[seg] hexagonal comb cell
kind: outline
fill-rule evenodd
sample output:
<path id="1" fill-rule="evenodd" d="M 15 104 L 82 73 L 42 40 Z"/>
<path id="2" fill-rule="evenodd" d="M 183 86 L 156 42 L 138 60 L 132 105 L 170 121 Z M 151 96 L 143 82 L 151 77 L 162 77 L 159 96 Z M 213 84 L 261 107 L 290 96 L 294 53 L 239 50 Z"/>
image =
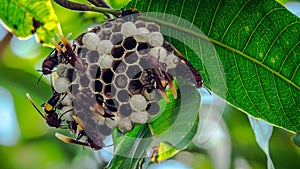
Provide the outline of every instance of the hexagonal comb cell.
<path id="1" fill-rule="evenodd" d="M 125 62 L 129 64 L 133 64 L 137 62 L 139 58 L 138 57 L 137 53 L 135 52 L 127 52 L 124 57 Z"/>
<path id="2" fill-rule="evenodd" d="M 115 58 L 121 58 L 123 56 L 124 52 L 124 48 L 121 46 L 114 46 L 112 50 L 111 51 L 111 55 Z"/>
<path id="3" fill-rule="evenodd" d="M 109 84 L 110 85 L 105 85 L 104 87 L 104 91 L 103 92 L 105 93 L 103 93 L 106 98 L 111 98 L 115 96 L 116 94 L 116 89 L 113 85 Z"/>
<path id="4" fill-rule="evenodd" d="M 87 54 L 87 58 L 86 58 L 88 63 L 97 63 L 97 62 L 99 58 L 99 54 L 97 50 L 92 50 L 93 51 L 89 51 Z"/>
<path id="5" fill-rule="evenodd" d="M 139 81 L 141 80 L 132 80 L 129 85 L 129 87 L 128 87 L 131 94 L 140 94 L 142 92 L 143 88 L 143 86 L 141 82 Z"/>
<path id="6" fill-rule="evenodd" d="M 131 65 L 129 66 L 128 67 L 128 68 L 126 72 L 126 74 L 130 79 L 139 78 L 141 75 L 142 70 L 140 66 L 136 65 Z"/>
<path id="7" fill-rule="evenodd" d="M 118 75 L 117 75 L 114 80 L 114 83 L 116 87 L 121 88 L 125 88 L 127 85 L 129 81 L 128 77 L 122 74 Z"/>
<path id="8" fill-rule="evenodd" d="M 98 93 L 102 92 L 103 85 L 101 81 L 98 79 L 94 80 L 93 79 L 90 83 L 90 88 L 93 93 Z"/>
<path id="9" fill-rule="evenodd" d="M 110 40 L 111 40 L 112 44 L 115 45 L 120 45 L 122 43 L 123 39 L 123 35 L 120 33 L 113 33 Z"/>
<path id="10" fill-rule="evenodd" d="M 118 90 L 117 96 L 117 100 L 118 98 L 119 102 L 125 102 L 129 101 L 130 96 L 128 90 L 124 89 L 119 91 Z"/>
<path id="11" fill-rule="evenodd" d="M 70 68 L 66 70 L 66 76 L 70 83 L 74 82 L 74 81 L 76 78 L 76 74 L 75 69 L 71 68 Z"/>
<path id="12" fill-rule="evenodd" d="M 160 30 L 159 26 L 157 24 L 153 23 L 148 23 L 146 27 L 150 32 L 159 32 Z"/>
<path id="13" fill-rule="evenodd" d="M 97 64 L 90 64 L 87 71 L 88 71 L 88 74 L 91 79 L 95 79 L 100 78 L 101 72 L 100 66 Z"/>
<path id="14" fill-rule="evenodd" d="M 132 37 L 128 37 L 124 39 L 123 43 L 123 47 L 128 50 L 131 50 L 135 48 L 137 44 L 136 40 Z"/>
<path id="15" fill-rule="evenodd" d="M 99 33 L 99 38 L 102 40 L 109 40 L 111 36 L 112 32 L 110 29 L 102 29 Z"/>
<path id="16" fill-rule="evenodd" d="M 137 47 L 137 50 L 140 55 L 148 54 L 150 47 L 148 43 L 139 43 Z"/>
<path id="17" fill-rule="evenodd" d="M 121 116 L 126 117 L 130 116 L 131 112 L 132 114 L 132 109 L 129 103 L 125 103 L 127 104 L 122 104 L 120 107 L 119 112 Z"/>
<path id="18" fill-rule="evenodd" d="M 146 108 L 147 113 L 151 115 L 153 115 L 157 114 L 160 110 L 160 108 L 157 102 L 152 102 L 148 104 Z"/>
<path id="19" fill-rule="evenodd" d="M 102 79 L 106 84 L 107 82 L 107 84 L 112 82 L 113 77 L 114 73 L 109 69 L 104 69 L 102 72 L 101 80 Z"/>
<path id="20" fill-rule="evenodd" d="M 106 105 L 109 110 L 113 112 L 117 112 L 118 110 L 119 105 L 117 100 L 113 99 L 107 99 L 106 101 Z"/>

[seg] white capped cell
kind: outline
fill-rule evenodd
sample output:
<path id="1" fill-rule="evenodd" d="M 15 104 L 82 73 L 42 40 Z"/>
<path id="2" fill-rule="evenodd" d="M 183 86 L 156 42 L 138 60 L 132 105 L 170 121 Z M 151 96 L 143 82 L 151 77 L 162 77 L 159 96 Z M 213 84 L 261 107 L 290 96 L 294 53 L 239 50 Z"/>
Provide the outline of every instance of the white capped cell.
<path id="1" fill-rule="evenodd" d="M 97 49 L 100 55 L 102 55 L 110 53 L 110 52 L 113 47 L 113 45 L 110 40 L 104 40 L 100 41 L 99 45 L 98 43 Z"/>
<path id="2" fill-rule="evenodd" d="M 59 77 L 55 80 L 54 85 L 54 87 L 53 85 L 55 91 L 59 93 L 63 93 L 67 92 L 68 87 L 69 83 L 68 79 L 67 79 L 63 77 Z"/>
<path id="3" fill-rule="evenodd" d="M 167 51 L 162 47 L 161 46 L 157 46 L 155 47 L 150 49 L 150 54 L 161 62 L 165 62 L 164 61 L 167 55 Z"/>
<path id="4" fill-rule="evenodd" d="M 64 106 L 61 111 L 62 114 L 64 115 L 61 117 L 67 121 L 74 121 L 73 115 L 74 115 L 73 107 L 71 106 Z"/>
<path id="5" fill-rule="evenodd" d="M 57 75 L 61 77 L 65 75 L 64 74 L 66 70 L 68 67 L 66 64 L 58 64 L 57 66 L 57 70 L 56 71 Z"/>
<path id="6" fill-rule="evenodd" d="M 106 54 L 101 56 L 100 57 L 98 61 L 99 64 L 101 69 L 103 69 L 110 68 L 114 59 L 111 55 Z"/>
<path id="7" fill-rule="evenodd" d="M 127 117 L 121 117 L 118 124 L 118 128 L 119 128 L 121 132 L 128 132 L 132 130 L 132 126 L 133 127 L 131 122 L 129 118 Z"/>
<path id="8" fill-rule="evenodd" d="M 147 29 L 143 27 L 139 27 L 141 28 L 137 28 L 136 35 L 135 33 L 134 37 L 137 42 L 146 42 L 150 33 L 151 32 Z"/>
<path id="9" fill-rule="evenodd" d="M 176 67 L 179 61 L 179 58 L 173 54 L 170 54 L 166 56 L 166 58 L 165 62 L 167 66 L 168 69 L 172 69 Z"/>
<path id="10" fill-rule="evenodd" d="M 143 112 L 133 112 L 129 117 L 132 123 L 137 124 L 143 124 L 147 122 L 148 118 L 148 113 L 145 111 L 141 111 Z"/>
<path id="11" fill-rule="evenodd" d="M 72 95 L 71 97 L 69 94 L 61 96 L 62 97 L 61 104 L 64 105 L 72 105 Z"/>
<path id="12" fill-rule="evenodd" d="M 147 105 L 147 104 L 146 100 L 144 96 L 140 94 L 135 94 L 137 95 L 133 95 L 130 99 L 129 101 L 131 106 L 134 111 L 139 112 L 144 111 L 146 109 Z"/>
<path id="13" fill-rule="evenodd" d="M 122 24 L 121 29 L 121 34 L 126 37 L 132 36 L 136 34 L 137 31 L 136 26 L 133 22 L 126 22 Z"/>
<path id="14" fill-rule="evenodd" d="M 97 47 L 100 41 L 100 39 L 97 34 L 93 33 L 87 33 L 83 36 L 82 41 L 83 45 L 87 47 L 88 49 L 95 50 Z"/>
<path id="15" fill-rule="evenodd" d="M 163 35 L 159 32 L 151 32 L 148 36 L 148 43 L 152 46 L 162 46 L 164 41 Z"/>
<path id="16" fill-rule="evenodd" d="M 108 127 L 112 128 L 116 128 L 119 122 L 120 117 L 116 116 L 115 115 L 114 119 L 106 118 L 106 123 Z"/>

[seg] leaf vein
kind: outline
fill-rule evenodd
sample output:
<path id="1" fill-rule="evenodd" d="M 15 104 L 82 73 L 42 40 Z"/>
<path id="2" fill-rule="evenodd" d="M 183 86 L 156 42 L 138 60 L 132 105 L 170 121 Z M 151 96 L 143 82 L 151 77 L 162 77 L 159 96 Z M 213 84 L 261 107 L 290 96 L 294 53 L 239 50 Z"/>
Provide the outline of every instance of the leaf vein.
<path id="1" fill-rule="evenodd" d="M 247 4 L 247 3 L 251 1 L 249 0 L 248 1 L 247 0 L 243 6 L 242 6 L 238 12 L 231 21 L 227 27 L 227 28 L 223 34 L 223 35 L 220 41 L 222 42 L 228 31 L 233 23 L 236 19 Z"/>
<path id="2" fill-rule="evenodd" d="M 214 20 L 216 16 L 216 14 L 219 8 L 222 1 L 223 0 L 219 0 L 218 4 L 213 15 L 213 17 L 211 21 L 211 23 L 209 27 L 209 30 L 207 34 L 209 36 L 213 26 Z"/>
<path id="3" fill-rule="evenodd" d="M 287 120 L 291 125 L 294 129 L 294 131 L 297 131 L 297 127 L 296 129 L 295 127 L 288 117 L 285 111 L 284 110 L 283 105 L 282 107 L 281 99 L 280 99 L 277 85 L 275 75 L 273 74 L 274 83 L 275 87 L 274 89 L 276 93 L 276 94 L 278 97 L 277 98 L 279 102 L 280 108 L 284 114 L 284 116 L 285 116 Z"/>
<path id="4" fill-rule="evenodd" d="M 248 45 L 250 42 L 252 38 L 252 37 L 259 27 L 263 22 L 266 17 L 267 19 L 267 15 L 268 16 L 272 13 L 278 10 L 285 10 L 285 8 L 275 8 L 271 10 L 269 12 L 263 16 L 257 24 L 256 26 L 249 37 L 242 51 L 243 52 L 247 49 Z"/>
<path id="5" fill-rule="evenodd" d="M 191 29 L 194 24 L 195 18 L 196 18 L 199 7 L 200 4 L 202 0 L 199 0 L 194 13 L 193 16 L 189 29 Z"/>
<path id="6" fill-rule="evenodd" d="M 244 90 L 246 94 L 245 97 L 247 97 L 252 106 L 255 110 L 260 116 L 265 118 L 263 114 L 257 110 L 257 109 L 251 98 L 248 93 L 248 90 L 246 88 L 242 79 L 244 79 L 239 75 L 241 74 L 236 58 L 236 57 L 233 53 L 233 58 L 236 66 L 235 67 L 238 73 L 238 78 L 240 81 L 242 85 L 242 87 Z"/>
<path id="7" fill-rule="evenodd" d="M 286 26 L 281 30 L 273 41 L 269 48 L 268 47 L 268 51 L 266 52 L 265 56 L 261 62 L 264 63 L 265 59 L 266 59 L 273 46 L 277 41 L 278 39 L 282 34 L 285 30 L 287 30 L 288 27 L 293 26 L 293 25 L 298 23 L 299 22 L 294 22 Z M 287 56 L 285 59 L 287 59 L 288 55 Z"/>

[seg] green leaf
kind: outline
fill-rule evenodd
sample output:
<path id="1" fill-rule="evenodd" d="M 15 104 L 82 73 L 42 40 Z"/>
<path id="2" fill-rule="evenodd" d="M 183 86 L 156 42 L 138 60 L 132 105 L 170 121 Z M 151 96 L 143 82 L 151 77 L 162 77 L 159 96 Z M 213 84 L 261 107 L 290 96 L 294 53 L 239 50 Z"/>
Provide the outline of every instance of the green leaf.
<path id="1" fill-rule="evenodd" d="M 152 155 L 154 161 L 158 163 L 167 159 L 173 156 L 179 152 L 180 151 L 169 144 L 164 142 L 160 142 L 159 146 L 157 148 L 157 152 L 154 152 L 158 154 L 155 154 L 155 156 Z"/>
<path id="2" fill-rule="evenodd" d="M 159 150 L 157 160 L 162 161 L 174 155 L 180 150 L 185 148 L 191 141 L 197 130 L 199 118 L 198 113 L 199 115 L 200 96 L 198 91 L 194 87 L 188 86 L 180 86 L 180 92 L 177 99 L 171 98 L 171 101 L 167 103 L 163 100 L 159 100 L 159 104 L 161 109 L 154 121 L 147 124 L 136 126 L 134 128 L 130 133 L 120 136 L 117 129 L 114 134 L 114 143 L 115 145 L 113 158 L 108 167 L 109 168 L 139 168 L 139 166 L 143 165 L 143 158 L 147 157 L 147 150 L 159 145 L 163 145 Z M 169 91 L 167 95 L 171 95 Z"/>
<path id="3" fill-rule="evenodd" d="M 44 45 L 48 46 L 52 46 L 51 38 L 56 36 L 56 34 L 61 34 L 61 29 L 56 15 L 54 11 L 50 0 L 5 0 L 0 3 L 0 17 L 10 31 L 14 33 L 17 37 L 22 38 L 26 38 L 30 36 L 36 32 L 37 34 L 37 40 Z"/>
<path id="4" fill-rule="evenodd" d="M 133 0 L 125 8 L 136 8 L 142 11 L 144 15 L 139 18 L 142 19 L 158 22 L 162 27 L 162 31 L 166 38 L 198 69 L 199 69 L 205 80 L 205 86 L 224 99 L 230 104 L 254 117 L 265 120 L 272 124 L 286 129 L 295 132 L 300 129 L 300 40 L 300 19 L 291 13 L 279 3 L 273 0 L 250 0 L 232 1 L 210 0 L 194 1 L 190 0 L 180 1 L 159 1 Z"/>

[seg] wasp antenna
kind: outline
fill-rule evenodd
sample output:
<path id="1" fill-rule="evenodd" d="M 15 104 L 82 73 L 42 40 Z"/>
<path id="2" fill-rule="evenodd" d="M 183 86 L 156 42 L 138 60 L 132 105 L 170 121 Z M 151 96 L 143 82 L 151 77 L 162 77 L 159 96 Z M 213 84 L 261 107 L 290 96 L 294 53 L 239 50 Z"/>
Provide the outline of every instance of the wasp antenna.
<path id="1" fill-rule="evenodd" d="M 67 39 L 72 36 L 72 33 L 71 32 L 67 34 L 65 38 Z"/>
<path id="2" fill-rule="evenodd" d="M 64 135 L 59 133 L 55 133 L 55 136 L 60 140 L 66 143 L 76 144 L 78 145 L 87 146 L 91 146 L 87 143 L 86 143 L 76 140 Z"/>
<path id="3" fill-rule="evenodd" d="M 54 38 L 52 38 L 52 42 L 54 45 L 56 49 L 59 53 L 62 53 L 62 51 L 61 47 Z"/>
<path id="4" fill-rule="evenodd" d="M 40 82 L 40 81 L 44 74 L 41 74 L 41 75 L 38 80 L 37 83 L 38 86 Z"/>
<path id="5" fill-rule="evenodd" d="M 38 72 L 42 72 L 42 70 L 37 70 Z"/>
<path id="6" fill-rule="evenodd" d="M 103 146 L 102 148 L 113 146 L 114 146 L 114 144 L 110 144 L 110 145 Z"/>
<path id="7" fill-rule="evenodd" d="M 68 36 L 71 36 L 70 32 L 66 37 L 61 34 L 57 34 L 57 36 L 61 41 L 64 46 L 68 46 L 69 44 L 68 39 L 67 41 Z"/>
<path id="8" fill-rule="evenodd" d="M 45 119 L 44 115 L 42 113 L 35 104 L 28 93 L 26 93 L 26 96 L 30 102 L 38 112 L 41 116 Z"/>

